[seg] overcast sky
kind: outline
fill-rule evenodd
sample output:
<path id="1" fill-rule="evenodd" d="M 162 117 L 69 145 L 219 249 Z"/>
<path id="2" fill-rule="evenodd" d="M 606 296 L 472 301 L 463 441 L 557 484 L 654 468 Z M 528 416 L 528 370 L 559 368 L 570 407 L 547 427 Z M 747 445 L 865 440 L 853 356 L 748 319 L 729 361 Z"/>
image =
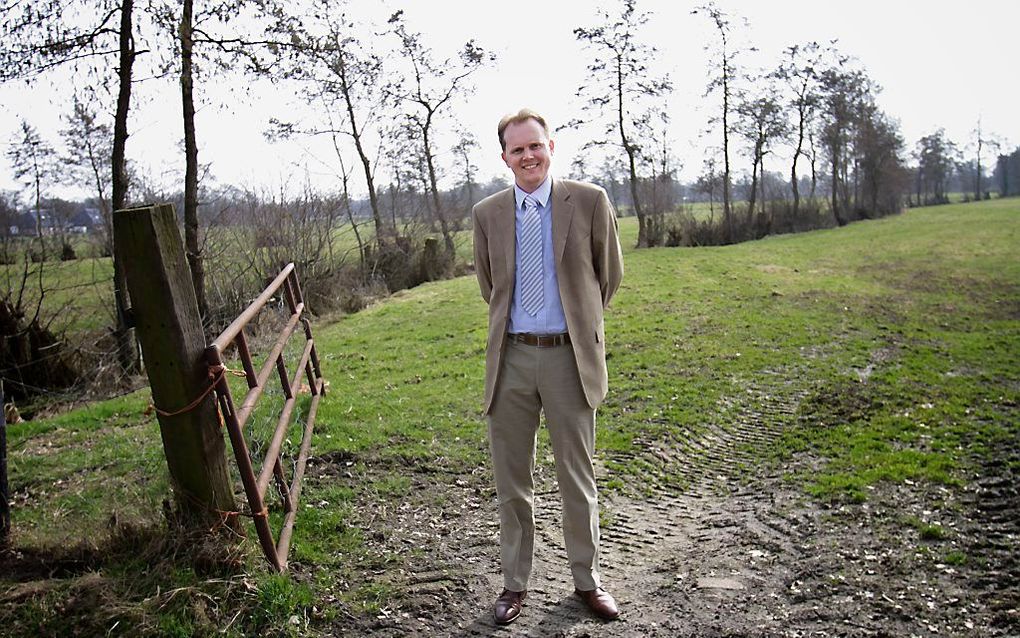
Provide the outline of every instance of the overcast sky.
<path id="1" fill-rule="evenodd" d="M 962 147 L 969 141 L 980 116 L 985 134 L 1008 141 L 1010 150 L 1020 143 L 1020 84 L 1017 80 L 1016 31 L 1020 22 L 1020 3 L 1016 0 L 979 0 L 967 3 L 932 0 L 782 1 L 718 0 L 720 8 L 749 21 L 742 38 L 760 50 L 744 60 L 751 65 L 774 65 L 785 46 L 804 42 L 837 40 L 840 51 L 856 57 L 880 86 L 879 107 L 899 121 L 909 151 L 919 138 L 941 126 Z M 488 2 L 477 0 L 391 1 L 356 0 L 352 13 L 382 24 L 393 10 L 404 9 L 409 28 L 421 31 L 439 56 L 453 55 L 469 37 L 499 56 L 495 65 L 476 74 L 477 91 L 468 103 L 455 106 L 458 123 L 475 134 L 481 148 L 476 157 L 482 180 L 508 172 L 500 160 L 494 125 L 503 113 L 528 105 L 546 114 L 554 126 L 576 116 L 579 105 L 574 96 L 590 57 L 572 35 L 573 27 L 595 25 L 597 3 L 583 0 Z M 330 147 L 310 140 L 270 144 L 261 136 L 270 117 L 300 113 L 293 96 L 272 87 L 253 85 L 249 96 L 224 90 L 225 79 L 217 79 L 215 85 L 199 85 L 196 92 L 202 103 L 196 121 L 201 163 L 210 163 L 215 181 L 278 191 L 285 181 L 293 188 L 306 175 L 321 187 L 333 185 Z M 700 172 L 705 145 L 716 141 L 702 134 L 716 108 L 715 100 L 703 98 L 709 61 L 704 47 L 715 35 L 707 17 L 689 14 L 696 2 L 645 0 L 638 7 L 652 13 L 645 39 L 660 50 L 652 65 L 672 75 L 675 91 L 668 103 L 674 152 L 684 165 L 682 179 L 691 180 Z M 182 174 L 180 106 L 175 84 L 150 82 L 138 90 L 138 107 L 131 115 L 128 155 L 147 171 L 169 183 Z M 25 118 L 56 144 L 69 80 L 57 77 L 59 92 L 47 81 L 27 89 L 22 83 L 0 87 L 0 142 L 10 144 L 21 118 Z M 587 135 L 565 131 L 558 135 L 554 171 L 565 175 Z M 9 164 L 0 160 L 0 190 L 17 188 Z M 445 151 L 439 161 L 450 167 L 455 159 Z M 74 195 L 66 188 L 55 188 L 53 194 Z M 748 162 L 739 158 L 738 169 Z"/>

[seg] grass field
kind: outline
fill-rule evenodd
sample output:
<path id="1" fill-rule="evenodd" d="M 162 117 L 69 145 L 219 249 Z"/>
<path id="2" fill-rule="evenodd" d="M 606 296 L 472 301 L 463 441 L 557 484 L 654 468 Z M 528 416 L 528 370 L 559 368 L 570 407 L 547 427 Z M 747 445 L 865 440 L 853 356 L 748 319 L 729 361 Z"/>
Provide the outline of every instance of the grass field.
<path id="1" fill-rule="evenodd" d="M 33 312 L 41 291 L 44 300 L 41 315 L 44 321 L 51 321 L 52 329 L 58 333 L 67 333 L 72 342 L 78 342 L 77 334 L 93 335 L 97 331 L 108 329 L 114 323 L 112 281 L 113 269 L 110 257 L 93 257 L 97 250 L 91 239 L 74 236 L 73 240 L 81 258 L 64 262 L 56 260 L 28 264 L 27 283 L 24 288 L 24 307 Z M 241 245 L 246 254 L 256 242 L 254 230 L 242 228 L 216 228 L 211 231 L 218 234 L 208 240 L 205 247 L 206 258 L 216 264 L 206 277 L 219 277 L 230 282 L 233 278 L 252 283 L 236 272 L 247 271 L 247 253 L 241 261 L 235 257 Z M 24 272 L 23 252 L 33 245 L 29 242 L 24 242 L 11 249 L 11 255 L 20 262 L 12 265 L 0 265 L 0 287 L 17 295 Z M 357 260 L 357 242 L 348 225 L 340 225 L 332 239 L 334 253 L 351 261 Z M 454 233 L 457 262 L 465 264 L 472 262 L 471 229 Z M 634 247 L 637 239 L 637 221 L 635 217 L 624 217 L 621 224 L 622 239 L 627 248 Z M 699 219 L 708 219 L 711 215 L 708 203 L 695 203 L 688 206 L 691 213 Z M 721 205 L 716 205 L 715 216 L 721 216 Z M 367 234 L 369 224 L 365 221 L 361 231 Z"/>
<path id="2" fill-rule="evenodd" d="M 733 421 L 737 412 L 780 394 L 799 396 L 797 412 L 784 417 L 783 433 L 736 469 L 749 482 L 762 467 L 779 468 L 791 490 L 825 506 L 854 506 L 884 485 L 959 489 L 982 464 L 1015 447 L 1020 431 L 1020 259 L 1020 200 L 1006 199 L 912 210 L 895 217 L 719 248 L 632 250 L 637 220 L 621 220 L 626 267 L 624 285 L 606 316 L 611 391 L 599 414 L 598 442 L 603 493 L 641 498 L 646 484 L 671 478 L 639 455 L 649 444 L 665 448 Z M 146 529 L 159 529 L 161 500 L 169 494 L 157 429 L 145 391 L 9 430 L 15 548 L 46 554 L 83 540 L 100 548 L 92 564 L 35 588 L 0 574 L 0 622 L 15 635 L 104 631 L 114 625 L 165 634 L 329 634 L 339 624 L 381 617 L 398 604 L 393 575 L 410 558 L 429 550 L 422 544 L 396 554 L 370 523 L 395 515 L 402 503 L 426 501 L 431 508 L 462 508 L 461 489 L 473 489 L 484 508 L 491 499 L 485 428 L 480 416 L 486 312 L 472 276 L 403 291 L 356 314 L 314 326 L 330 392 L 320 406 L 313 455 L 292 551 L 293 579 L 270 576 L 261 564 L 253 539 L 244 543 L 246 571 L 211 578 L 168 550 L 149 557 L 163 568 L 138 575 L 138 558 L 114 550 L 126 542 L 118 526 L 131 521 Z M 942 528 L 913 518 L 902 525 L 936 541 Z M 540 464 L 549 464 L 548 442 L 540 438 Z M 1001 461 L 1020 471 L 1015 454 Z M 108 595 L 88 597 L 97 586 Z"/>

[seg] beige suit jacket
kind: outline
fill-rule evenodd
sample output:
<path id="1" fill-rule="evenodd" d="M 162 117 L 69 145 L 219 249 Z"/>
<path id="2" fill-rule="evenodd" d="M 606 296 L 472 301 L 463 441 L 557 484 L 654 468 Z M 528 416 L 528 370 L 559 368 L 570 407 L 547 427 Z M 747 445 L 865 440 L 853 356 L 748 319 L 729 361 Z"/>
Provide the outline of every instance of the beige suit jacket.
<path id="1" fill-rule="evenodd" d="M 570 180 L 554 179 L 551 192 L 553 244 L 559 292 L 586 400 L 593 409 L 605 398 L 608 382 L 605 353 L 603 311 L 618 288 L 624 272 L 615 212 L 604 190 L 594 185 Z M 491 409 L 507 342 L 507 330 L 515 277 L 515 195 L 512 187 L 480 201 L 473 209 L 475 269 L 482 296 L 489 306 L 489 326 L 486 357 L 484 412 L 488 414 Z"/>

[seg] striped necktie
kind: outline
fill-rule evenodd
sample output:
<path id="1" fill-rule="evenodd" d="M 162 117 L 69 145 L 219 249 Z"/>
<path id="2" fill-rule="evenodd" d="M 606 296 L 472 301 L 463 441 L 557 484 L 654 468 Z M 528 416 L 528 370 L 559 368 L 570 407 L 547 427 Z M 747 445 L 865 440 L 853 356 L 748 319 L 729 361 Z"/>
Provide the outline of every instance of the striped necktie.
<path id="1" fill-rule="evenodd" d="M 542 307 L 544 301 L 541 224 L 538 201 L 530 195 L 526 195 L 523 202 L 524 213 L 521 232 L 521 301 L 523 309 L 531 316 L 535 316 Z"/>

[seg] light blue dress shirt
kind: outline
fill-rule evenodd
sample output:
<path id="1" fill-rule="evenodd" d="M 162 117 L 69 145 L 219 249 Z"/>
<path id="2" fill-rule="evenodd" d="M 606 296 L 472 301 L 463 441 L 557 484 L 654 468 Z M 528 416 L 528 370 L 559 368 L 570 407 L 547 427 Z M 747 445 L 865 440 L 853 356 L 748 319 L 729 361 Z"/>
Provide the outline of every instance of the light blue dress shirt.
<path id="1" fill-rule="evenodd" d="M 530 316 L 520 304 L 521 242 L 522 222 L 524 217 L 523 200 L 528 194 L 515 184 L 514 189 L 516 202 L 515 219 L 515 278 L 508 330 L 511 334 L 527 333 L 543 335 L 561 334 L 567 332 L 566 322 L 558 287 L 552 233 L 552 213 L 551 200 L 552 178 L 549 174 L 545 181 L 530 195 L 538 201 L 541 226 L 543 274 L 543 291 L 544 301 L 542 307 L 534 317 Z"/>

